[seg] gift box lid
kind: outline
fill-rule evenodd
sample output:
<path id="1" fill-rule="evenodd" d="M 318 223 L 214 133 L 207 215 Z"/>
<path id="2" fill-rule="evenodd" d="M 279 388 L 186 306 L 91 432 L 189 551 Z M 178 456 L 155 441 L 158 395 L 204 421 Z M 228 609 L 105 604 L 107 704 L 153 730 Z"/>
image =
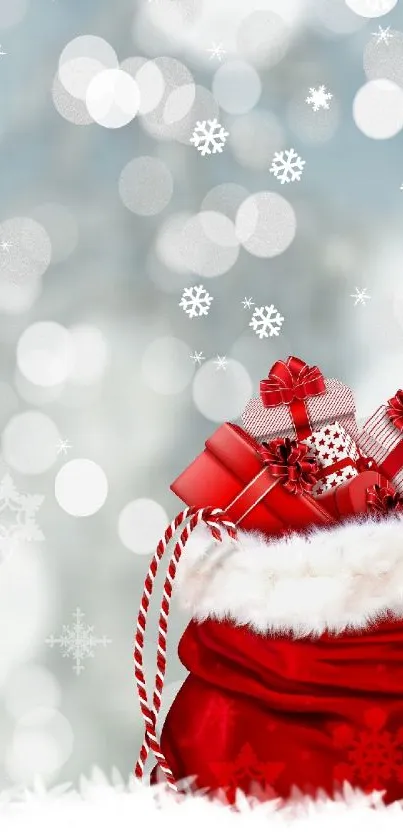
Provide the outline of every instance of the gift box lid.
<path id="1" fill-rule="evenodd" d="M 353 393 L 349 387 L 337 379 L 325 378 L 326 390 L 324 394 L 308 397 L 305 402 L 309 419 L 314 430 L 324 424 L 328 424 L 333 419 L 337 419 L 343 426 L 343 416 L 349 416 L 349 428 L 351 428 L 351 419 L 355 412 L 355 405 Z M 241 416 L 242 424 L 246 431 L 257 439 L 279 436 L 287 436 L 294 437 L 295 433 L 289 408 L 286 404 L 281 404 L 275 407 L 265 407 L 260 397 L 253 397 L 247 404 Z M 356 433 L 359 431 L 354 421 Z"/>

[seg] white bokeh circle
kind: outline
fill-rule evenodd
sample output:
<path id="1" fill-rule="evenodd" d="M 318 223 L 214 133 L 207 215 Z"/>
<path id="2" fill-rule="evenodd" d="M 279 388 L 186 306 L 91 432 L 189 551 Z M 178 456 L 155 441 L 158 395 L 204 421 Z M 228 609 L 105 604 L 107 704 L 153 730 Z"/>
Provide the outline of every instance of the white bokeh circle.
<path id="1" fill-rule="evenodd" d="M 14 469 L 23 474 L 32 475 L 44 473 L 53 466 L 57 458 L 57 447 L 60 436 L 57 426 L 49 416 L 38 411 L 29 411 L 14 415 L 8 422 L 2 433 L 2 451 L 4 459 Z"/>
<path id="2" fill-rule="evenodd" d="M 392 10 L 397 5 L 397 0 L 345 0 L 347 6 L 357 15 L 368 18 L 373 18 L 383 16 Z"/>
<path id="3" fill-rule="evenodd" d="M 149 388 L 155 392 L 165 395 L 172 395 L 183 391 L 189 383 L 193 375 L 194 365 L 190 357 L 191 353 L 190 347 L 184 342 L 175 337 L 168 336 L 155 339 L 145 350 L 141 362 L 141 370 L 143 379 Z"/>
<path id="4" fill-rule="evenodd" d="M 69 330 L 60 324 L 52 321 L 35 322 L 22 333 L 17 345 L 17 364 L 20 371 L 30 382 L 38 386 L 51 387 L 63 383 L 71 373 L 75 362 L 74 348 Z"/>
<path id="5" fill-rule="evenodd" d="M 392 29 L 389 33 L 391 37 L 387 42 L 378 41 L 376 37 L 370 38 L 364 49 L 363 58 L 363 65 L 364 71 L 368 79 L 375 79 L 380 78 L 387 79 L 403 87 L 403 32 Z"/>
<path id="6" fill-rule="evenodd" d="M 376 79 L 368 82 L 359 89 L 354 99 L 353 106 L 353 118 L 359 130 L 367 136 L 373 139 L 387 139 L 396 135 L 403 127 L 403 89 L 392 81 L 385 79 Z"/>
<path id="7" fill-rule="evenodd" d="M 142 57 L 137 56 L 125 59 L 121 64 L 121 69 L 133 77 L 139 89 L 140 97 L 139 114 L 146 114 L 154 110 L 158 105 L 161 100 L 164 93 L 165 85 L 163 74 L 155 62 Z"/>
<path id="8" fill-rule="evenodd" d="M 208 419 L 217 422 L 224 422 L 239 417 L 246 403 L 252 395 L 253 387 L 251 379 L 245 367 L 238 361 L 228 358 L 226 370 L 218 370 L 213 360 L 207 361 L 197 370 L 193 382 L 193 401 L 199 412 Z"/>
<path id="9" fill-rule="evenodd" d="M 23 18 L 24 18 L 29 6 L 29 0 L 11 0 L 0 0 L 0 29 L 6 29 L 16 25 L 21 22 Z"/>
<path id="10" fill-rule="evenodd" d="M 109 354 L 108 346 L 101 330 L 97 327 L 90 324 L 79 324 L 69 329 L 74 357 L 74 362 L 68 379 L 78 385 L 89 385 L 95 383 L 101 379 L 105 371 L 108 362 Z"/>
<path id="11" fill-rule="evenodd" d="M 118 59 L 115 51 L 109 43 L 102 38 L 90 35 L 82 35 L 69 42 L 63 50 L 60 56 L 58 74 L 59 80 L 67 92 L 75 98 L 85 101 L 88 86 L 94 77 L 105 69 L 112 69 L 118 67 Z"/>
<path id="12" fill-rule="evenodd" d="M 139 498 L 128 503 L 120 513 L 118 523 L 118 533 L 123 545 L 136 554 L 145 555 L 154 551 L 156 545 L 162 537 L 169 522 L 168 516 L 162 506 L 152 499 L 146 498 Z"/>
<path id="13" fill-rule="evenodd" d="M 27 663 L 16 668 L 11 672 L 4 690 L 4 705 L 9 715 L 17 720 L 25 714 L 41 706 L 55 708 L 60 705 L 62 695 L 60 685 L 51 671 L 39 664 Z"/>
<path id="14" fill-rule="evenodd" d="M 183 226 L 181 233 L 177 258 L 182 260 L 184 270 L 206 278 L 220 276 L 228 272 L 235 264 L 239 255 L 239 245 L 232 221 L 222 213 L 214 212 L 201 212 L 188 219 Z"/>
<path id="15" fill-rule="evenodd" d="M 7 249 L 0 248 L 0 280 L 9 281 L 21 286 L 35 280 L 44 274 L 51 262 L 52 250 L 50 237 L 42 225 L 32 218 L 26 217 L 14 217 L 3 221 L 0 225 L 0 241 L 8 245 Z"/>
<path id="16" fill-rule="evenodd" d="M 90 115 L 86 106 L 85 102 L 72 96 L 63 86 L 57 72 L 52 83 L 51 93 L 54 106 L 61 117 L 73 124 L 84 126 L 92 124 L 94 121 Z"/>
<path id="17" fill-rule="evenodd" d="M 182 245 L 183 231 L 186 224 L 192 217 L 189 213 L 178 213 L 170 214 L 160 227 L 155 242 L 155 252 L 159 260 L 168 268 L 172 271 L 180 274 L 187 273 L 188 269 L 182 256 Z"/>
<path id="18" fill-rule="evenodd" d="M 55 496 L 58 503 L 65 512 L 75 517 L 85 517 L 95 514 L 105 503 L 108 493 L 108 481 L 102 468 L 96 463 L 88 459 L 73 459 L 63 465 L 56 476 L 55 483 Z"/>
<path id="19" fill-rule="evenodd" d="M 119 194 L 124 205 L 132 212 L 139 215 L 150 216 L 160 213 L 170 202 L 173 192 L 173 177 L 166 163 L 158 157 L 142 156 L 132 159 L 122 170 L 119 180 Z"/>
<path id="20" fill-rule="evenodd" d="M 86 105 L 89 113 L 93 120 L 103 127 L 114 129 L 120 128 L 131 122 L 138 112 L 140 104 L 140 91 L 133 77 L 119 68 L 105 70 L 96 75 L 89 84 L 86 94 Z"/>
<path id="21" fill-rule="evenodd" d="M 292 206 L 283 196 L 273 192 L 261 192 L 252 195 L 245 200 L 238 211 L 236 219 L 236 233 L 240 242 L 247 251 L 256 256 L 262 258 L 274 257 L 284 252 L 294 239 L 296 230 L 296 217 Z"/>
<path id="22" fill-rule="evenodd" d="M 205 196 L 201 204 L 201 212 L 213 212 L 217 214 L 223 215 L 234 221 L 239 207 L 249 195 L 248 190 L 239 184 L 230 182 L 219 184 L 211 189 Z M 217 235 L 213 233 L 212 240 L 217 240 Z M 204 226 L 206 230 L 206 224 Z"/>
<path id="23" fill-rule="evenodd" d="M 285 55 L 288 49 L 290 41 L 290 29 L 280 15 L 270 10 L 263 9 L 253 11 L 241 20 L 237 35 L 237 52 L 245 59 L 257 67 L 269 68 L 279 63 Z M 276 5 L 280 7 L 281 3 Z"/>
<path id="24" fill-rule="evenodd" d="M 71 755 L 73 749 L 74 737 L 71 726 L 66 718 L 56 709 L 45 707 L 38 707 L 21 717 L 16 726 L 13 737 L 6 754 L 6 765 L 9 776 L 17 783 L 31 786 L 37 776 L 50 780 L 54 776 Z"/>
<path id="25" fill-rule="evenodd" d="M 239 115 L 247 113 L 254 108 L 260 98 L 262 89 L 260 78 L 258 74 L 252 65 L 244 61 L 238 60 L 232 60 L 224 63 L 216 72 L 214 76 L 212 90 L 215 98 L 219 104 L 227 113 Z"/>

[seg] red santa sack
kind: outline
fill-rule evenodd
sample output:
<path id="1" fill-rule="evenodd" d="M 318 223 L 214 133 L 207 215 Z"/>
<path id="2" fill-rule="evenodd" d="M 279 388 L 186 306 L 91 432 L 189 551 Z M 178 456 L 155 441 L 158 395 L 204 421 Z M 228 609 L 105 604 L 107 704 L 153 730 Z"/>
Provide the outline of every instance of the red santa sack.
<path id="1" fill-rule="evenodd" d="M 289 798 L 295 790 L 314 796 L 320 790 L 333 797 L 345 782 L 365 791 L 385 790 L 385 803 L 403 798 L 403 514 L 393 514 L 383 519 L 365 518 L 349 520 L 333 527 L 271 539 L 256 533 L 239 532 L 236 541 L 223 531 L 221 544 L 213 540 L 206 524 L 201 522 L 190 536 L 176 570 L 175 589 L 191 620 L 179 643 L 179 656 L 189 674 L 168 712 L 159 743 L 154 731 L 157 711 L 150 715 L 149 738 L 159 763 L 152 772 L 151 782 L 162 781 L 166 776 L 172 788 L 185 778 L 194 777 L 193 788 L 225 792 L 228 802 L 234 803 L 237 788 L 254 796 Z"/>

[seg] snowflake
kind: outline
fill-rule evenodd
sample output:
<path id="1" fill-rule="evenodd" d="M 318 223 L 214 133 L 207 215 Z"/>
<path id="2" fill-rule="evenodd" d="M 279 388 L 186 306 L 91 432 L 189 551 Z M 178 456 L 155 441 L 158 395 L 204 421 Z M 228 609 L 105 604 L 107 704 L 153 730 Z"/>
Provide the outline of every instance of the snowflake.
<path id="1" fill-rule="evenodd" d="M 213 297 L 209 295 L 203 285 L 199 285 L 184 289 L 179 305 L 188 314 L 189 318 L 205 315 L 207 315 L 212 301 L 213 301 Z"/>
<path id="2" fill-rule="evenodd" d="M 284 321 L 284 318 L 273 305 L 256 307 L 253 313 L 252 319 L 249 324 L 259 337 L 260 338 L 278 336 L 282 325 Z"/>
<path id="3" fill-rule="evenodd" d="M 214 363 L 216 366 L 216 370 L 226 370 L 228 362 L 225 355 L 221 357 L 221 356 L 217 355 L 217 357 Z"/>
<path id="4" fill-rule="evenodd" d="M 242 747 L 234 760 L 228 761 L 212 762 L 210 766 L 215 777 L 221 788 L 225 791 L 228 802 L 233 804 L 237 797 L 237 789 L 241 790 L 246 794 L 250 794 L 254 797 L 259 797 L 259 790 L 263 800 L 272 796 L 273 786 L 286 765 L 284 762 L 260 761 L 249 743 L 247 741 Z"/>
<path id="5" fill-rule="evenodd" d="M 9 252 L 10 248 L 11 248 L 12 244 L 11 242 L 2 240 L 0 243 L 0 249 L 4 252 Z"/>
<path id="6" fill-rule="evenodd" d="M 322 85 L 318 88 L 309 88 L 310 95 L 305 100 L 307 104 L 312 104 L 313 108 L 312 107 L 313 111 L 317 111 L 321 108 L 325 109 L 329 109 L 329 101 L 333 98 L 333 94 L 327 91 L 325 86 Z"/>
<path id="7" fill-rule="evenodd" d="M 371 34 L 376 38 L 376 43 L 379 44 L 383 42 L 387 45 L 389 45 L 389 41 L 394 37 L 390 30 L 390 25 L 385 30 L 379 25 L 379 31 Z"/>
<path id="8" fill-rule="evenodd" d="M 196 351 L 191 355 L 190 356 L 191 360 L 193 361 L 195 365 L 201 365 L 202 363 L 205 359 L 202 352 L 196 352 Z"/>
<path id="9" fill-rule="evenodd" d="M 57 449 L 57 454 L 63 453 L 67 456 L 67 450 L 73 447 L 70 444 L 68 439 L 63 440 L 59 439 L 57 444 L 56 451 Z"/>
<path id="10" fill-rule="evenodd" d="M 22 542 L 43 541 L 44 536 L 35 520 L 35 514 L 43 502 L 45 496 L 39 495 L 19 494 L 10 475 L 6 474 L 0 482 L 0 556 L 5 559 L 10 557 L 17 544 Z M 11 520 L 6 520 L 7 513 L 11 514 Z"/>
<path id="11" fill-rule="evenodd" d="M 337 725 L 333 731 L 333 743 L 336 748 L 345 752 L 345 761 L 336 764 L 334 768 L 334 778 L 341 782 L 347 781 L 354 786 L 356 780 L 360 780 L 366 792 L 384 789 L 387 781 L 394 777 L 401 783 L 403 779 L 403 727 L 399 727 L 394 733 L 386 728 L 387 715 L 383 709 L 376 707 L 371 707 L 365 712 L 363 717 L 364 727 L 355 728 L 347 724 Z"/>
<path id="12" fill-rule="evenodd" d="M 45 642 L 53 649 L 55 645 L 59 645 L 62 651 L 62 657 L 66 657 L 73 658 L 75 662 L 73 669 L 79 676 L 85 667 L 82 663 L 84 658 L 94 658 L 94 648 L 100 645 L 105 646 L 113 641 L 105 637 L 97 638 L 93 633 L 94 626 L 85 625 L 82 621 L 83 613 L 78 607 L 73 614 L 75 621 L 72 626 L 67 625 L 63 625 L 61 635 L 58 637 L 50 636 Z"/>
<path id="13" fill-rule="evenodd" d="M 223 47 L 222 43 L 218 43 L 213 42 L 212 47 L 207 49 L 207 52 L 211 53 L 210 60 L 216 57 L 218 61 L 221 62 L 223 57 L 226 53 L 226 51 Z"/>
<path id="14" fill-rule="evenodd" d="M 192 137 L 191 136 L 190 141 L 200 152 L 202 156 L 213 153 L 221 153 L 229 133 L 218 122 L 216 118 L 212 120 L 197 121 Z"/>
<path id="15" fill-rule="evenodd" d="M 249 310 L 254 304 L 252 298 L 246 298 L 246 296 L 242 302 L 244 309 L 248 308 Z"/>
<path id="16" fill-rule="evenodd" d="M 370 296 L 366 294 L 366 288 L 361 289 L 361 291 L 357 286 L 356 288 L 356 294 L 351 294 L 351 298 L 355 299 L 355 306 L 359 303 L 363 305 L 366 305 L 366 299 L 371 299 L 371 297 Z"/>
<path id="17" fill-rule="evenodd" d="M 6 55 L 8 54 L 4 51 L 3 50 L 0 44 L 0 54 L 1 56 Z"/>
<path id="18" fill-rule="evenodd" d="M 275 153 L 270 171 L 282 184 L 300 180 L 303 169 L 305 165 L 305 161 L 300 158 L 300 157 L 292 147 L 291 149 Z"/>

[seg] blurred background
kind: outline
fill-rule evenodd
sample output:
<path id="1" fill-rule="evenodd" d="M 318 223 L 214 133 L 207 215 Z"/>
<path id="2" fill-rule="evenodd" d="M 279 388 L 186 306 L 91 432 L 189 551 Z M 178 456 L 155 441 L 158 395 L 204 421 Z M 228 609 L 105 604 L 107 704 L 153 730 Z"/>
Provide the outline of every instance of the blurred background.
<path id="1" fill-rule="evenodd" d="M 402 384 L 403 350 L 403 162 L 403 7 L 397 0 L 118 0 L 0 0 L 0 91 L 1 218 L 0 229 L 0 786 L 30 785 L 38 774 L 48 784 L 76 780 L 96 765 L 109 774 L 115 765 L 126 778 L 133 769 L 143 732 L 133 673 L 132 650 L 139 600 L 151 555 L 167 524 L 183 506 L 168 486 L 202 449 L 206 439 L 223 420 L 236 420 L 273 362 L 292 353 L 349 384 L 355 391 L 359 419 L 366 418 Z M 177 659 L 176 646 L 186 620 L 173 606 L 164 714 L 186 673 Z M 144 658 L 151 679 L 155 669 L 157 608 L 153 605 Z M 274 329 L 260 321 L 268 306 L 274 314 Z M 271 168 L 274 155 L 280 154 L 287 168 Z"/>

